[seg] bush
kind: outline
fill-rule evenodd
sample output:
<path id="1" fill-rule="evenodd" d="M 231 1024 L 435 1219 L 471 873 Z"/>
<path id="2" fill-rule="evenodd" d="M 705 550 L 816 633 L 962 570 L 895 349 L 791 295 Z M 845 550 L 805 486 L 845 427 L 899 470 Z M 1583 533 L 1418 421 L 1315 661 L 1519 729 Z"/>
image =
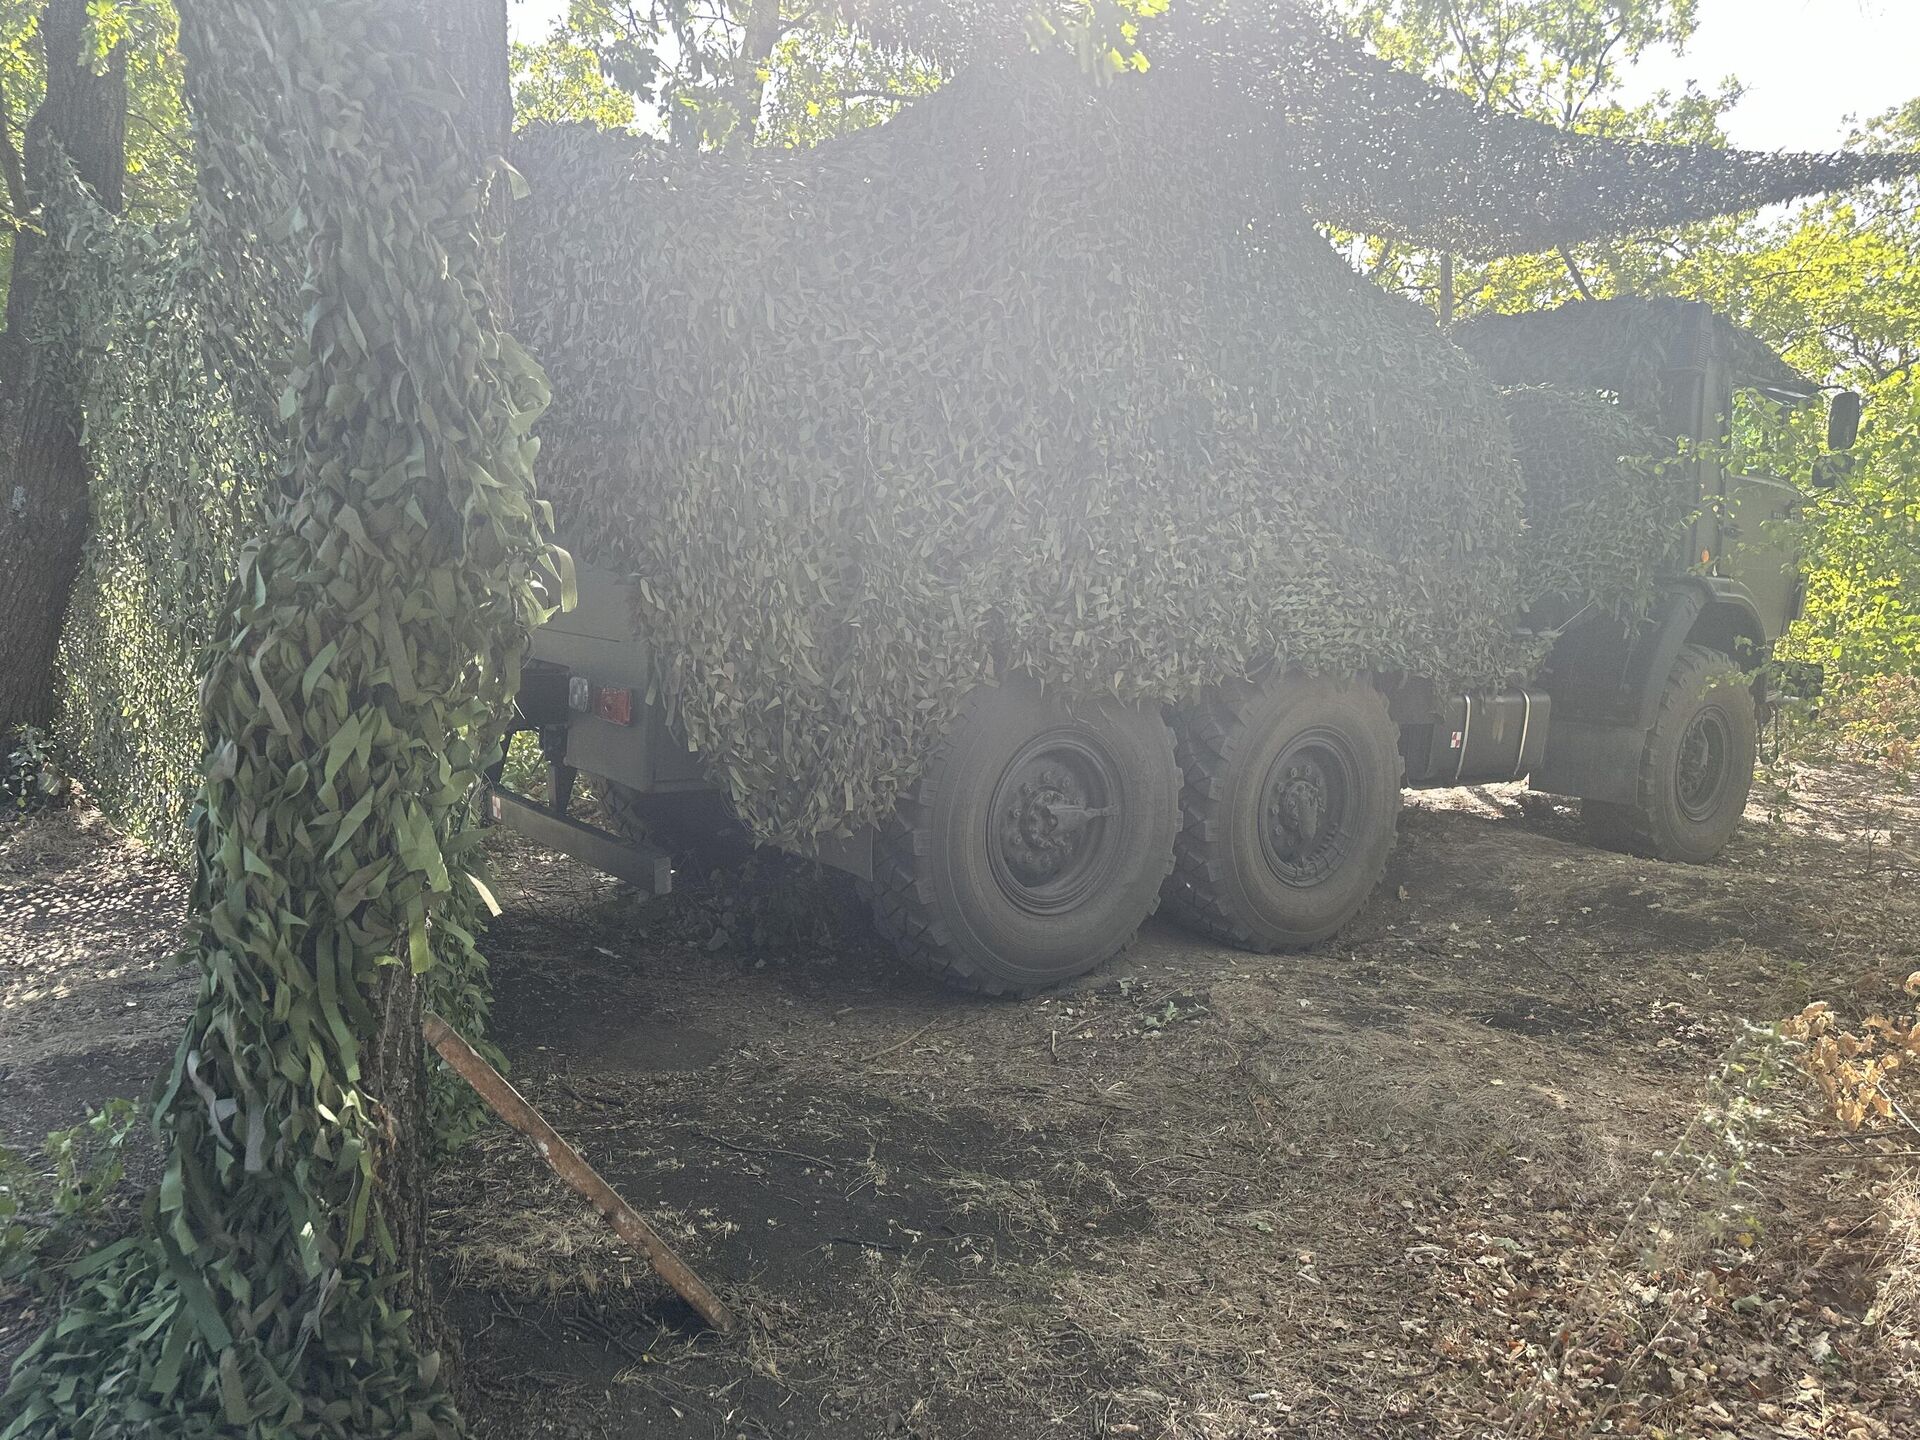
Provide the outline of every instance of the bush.
<path id="1" fill-rule="evenodd" d="M 56 761 L 51 736 L 37 727 L 25 727 L 14 735 L 13 742 L 0 760 L 0 807 L 18 814 L 32 814 L 58 803 L 68 795 L 71 786 Z"/>
<path id="2" fill-rule="evenodd" d="M 127 1100 L 115 1098 L 75 1127 L 50 1133 L 41 1147 L 46 1165 L 37 1167 L 17 1153 L 0 1146 L 0 1282 L 32 1277 L 45 1281 L 42 1259 L 66 1249 L 86 1231 L 96 1225 L 124 1176 L 124 1150 L 136 1118 L 135 1106 Z"/>

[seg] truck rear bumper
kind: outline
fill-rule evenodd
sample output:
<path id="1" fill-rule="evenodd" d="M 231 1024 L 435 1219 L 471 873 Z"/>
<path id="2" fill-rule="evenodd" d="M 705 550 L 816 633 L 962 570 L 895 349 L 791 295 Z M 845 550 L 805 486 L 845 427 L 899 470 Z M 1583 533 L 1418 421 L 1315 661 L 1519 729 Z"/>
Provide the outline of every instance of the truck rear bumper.
<path id="1" fill-rule="evenodd" d="M 489 815 L 494 821 L 508 825 L 537 844 L 568 855 L 628 883 L 647 896 L 665 895 L 671 891 L 672 863 L 665 851 L 644 844 L 634 843 L 556 812 L 501 786 L 489 793 Z"/>

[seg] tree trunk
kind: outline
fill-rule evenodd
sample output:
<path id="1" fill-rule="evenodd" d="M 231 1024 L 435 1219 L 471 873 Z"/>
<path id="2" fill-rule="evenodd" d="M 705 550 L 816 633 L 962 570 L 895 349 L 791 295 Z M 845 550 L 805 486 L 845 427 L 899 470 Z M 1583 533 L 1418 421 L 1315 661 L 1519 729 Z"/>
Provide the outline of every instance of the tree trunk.
<path id="1" fill-rule="evenodd" d="M 727 142 L 727 150 L 743 155 L 755 146 L 765 87 L 762 70 L 770 64 L 774 50 L 782 39 L 785 28 L 781 11 L 781 0 L 752 0 L 744 26 L 741 51 L 735 63 L 733 94 L 736 122 Z"/>
<path id="2" fill-rule="evenodd" d="M 4 333 L 0 335 L 0 741 L 17 726 L 47 724 L 53 713 L 55 651 L 88 526 L 88 467 L 81 441 L 79 400 L 67 358 L 34 341 L 49 319 L 44 312 L 59 253 L 36 228 L 17 234 Z M 51 186 L 61 183 L 62 155 L 108 210 L 120 209 L 125 172 L 126 85 L 124 52 L 117 48 L 100 75 L 82 58 L 87 0 L 52 0 L 42 22 L 48 88 L 45 99 L 29 123 L 24 142 L 25 190 L 43 209 Z"/>
<path id="3" fill-rule="evenodd" d="M 506 155 L 509 146 L 513 113 L 506 0 L 403 0 L 421 16 L 441 63 L 462 94 L 462 129 L 477 170 Z M 495 245 L 489 268 L 488 298 L 503 326 L 512 318 L 504 245 Z M 504 235 L 506 224 L 507 186 L 495 185 L 487 215 L 495 235 Z"/>
<path id="4" fill-rule="evenodd" d="M 426 1234 L 430 1124 L 417 971 L 444 977 L 450 991 L 474 983 L 462 854 L 448 854 L 500 723 L 540 600 L 533 576 L 549 554 L 530 474 L 543 379 L 485 305 L 487 237 L 473 224 L 471 138 L 449 117 L 425 0 L 180 0 L 182 50 L 205 102 L 196 118 L 201 172 L 245 216 L 284 218 L 251 244 L 261 266 L 299 267 L 300 324 L 286 386 L 282 485 L 229 593 L 200 689 L 207 750 L 197 815 L 193 955 L 201 972 L 200 995 L 155 1108 L 170 1179 L 150 1192 L 139 1232 L 68 1293 L 57 1325 L 21 1359 L 7 1393 L 33 1421 L 22 1435 L 345 1433 L 454 1439 L 461 1429 L 436 1350 Z M 489 34 L 503 0 L 457 0 Z M 259 304 L 278 304 L 286 287 L 269 283 Z"/>
<path id="5" fill-rule="evenodd" d="M 458 1340 L 441 1321 L 433 1303 L 428 1236 L 429 1161 L 434 1148 L 429 1130 L 427 1056 L 420 1026 L 426 1005 L 423 981 L 405 963 L 386 967 L 374 1004 L 380 1027 L 366 1058 L 365 1090 L 380 1103 L 389 1152 L 375 1171 L 381 1183 L 381 1205 L 396 1244 L 397 1271 L 406 1277 L 396 1303 L 415 1310 L 417 1337 L 423 1349 L 438 1349 L 450 1365 L 458 1364 Z M 415 13 L 444 72 L 457 83 L 464 98 L 462 128 L 476 172 L 495 156 L 505 156 L 512 122 L 506 0 L 403 0 Z M 506 267 L 497 245 L 488 271 L 489 300 L 503 319 L 507 310 Z M 495 213 L 504 202 L 504 187 L 495 189 Z M 502 216 L 495 232 L 505 230 Z"/>

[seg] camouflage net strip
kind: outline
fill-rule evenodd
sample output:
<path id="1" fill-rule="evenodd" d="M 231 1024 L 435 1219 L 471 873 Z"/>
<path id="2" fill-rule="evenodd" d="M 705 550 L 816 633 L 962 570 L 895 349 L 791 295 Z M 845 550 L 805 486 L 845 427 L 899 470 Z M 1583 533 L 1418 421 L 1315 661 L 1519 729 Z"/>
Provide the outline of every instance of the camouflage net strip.
<path id="1" fill-rule="evenodd" d="M 1141 38 L 1155 84 L 1186 91 L 1188 122 L 1206 129 L 1241 168 L 1287 177 L 1317 221 L 1473 255 L 1529 253 L 1649 227 L 1659 228 L 1920 173 L 1920 154 L 1785 154 L 1614 141 L 1485 111 L 1468 96 L 1433 85 L 1369 54 L 1314 0 L 1175 0 L 1167 7 L 1107 2 L 1095 12 L 1129 8 L 1142 15 Z M 838 14 L 896 51 L 934 54 L 947 63 L 1003 57 L 1037 11 L 1031 0 L 838 0 Z"/>
<path id="2" fill-rule="evenodd" d="M 364 1088 L 382 978 L 390 966 L 460 970 L 472 958 L 465 808 L 489 756 L 544 586 L 558 580 L 530 483 L 531 428 L 546 399 L 540 371 L 488 315 L 479 219 L 483 196 L 449 116 L 445 78 L 423 71 L 397 18 L 378 0 L 200 0 L 184 9 L 183 43 L 201 75 L 253 77 L 198 119 L 216 162 L 298 178 L 298 201 L 282 231 L 301 263 L 303 331 L 279 409 L 295 432 L 264 538 L 243 546 L 203 691 L 209 761 L 196 821 L 199 1000 L 156 1115 L 170 1154 L 139 1234 L 81 1262 L 65 1314 L 26 1354 L 6 1395 L 7 1437 L 454 1435 L 459 1426 L 431 1355 L 412 1336 L 381 1187 L 393 1141 L 380 1100 Z"/>
<path id="3" fill-rule="evenodd" d="M 1490 115 L 1465 95 L 1436 86 L 1368 55 L 1307 4 L 1214 0 L 1198 25 L 1168 25 L 1155 51 L 1156 62 L 1192 92 L 1219 95 L 1232 111 L 1237 159 L 1283 169 L 1297 178 L 1307 209 L 1318 219 L 1352 230 L 1480 255 L 1534 252 L 1649 227 L 1667 227 L 1920 172 L 1920 155 L 1793 154 L 1635 143 L 1577 134 L 1512 116 Z"/>

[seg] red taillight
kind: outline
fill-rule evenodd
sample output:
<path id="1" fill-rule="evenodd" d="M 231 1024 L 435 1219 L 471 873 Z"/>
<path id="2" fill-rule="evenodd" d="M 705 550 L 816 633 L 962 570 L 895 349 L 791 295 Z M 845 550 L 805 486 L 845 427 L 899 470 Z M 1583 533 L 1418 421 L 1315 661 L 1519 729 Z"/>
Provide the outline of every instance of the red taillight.
<path id="1" fill-rule="evenodd" d="M 592 704 L 592 713 L 605 721 L 624 726 L 633 724 L 633 698 L 631 688 L 597 688 L 593 691 Z"/>

